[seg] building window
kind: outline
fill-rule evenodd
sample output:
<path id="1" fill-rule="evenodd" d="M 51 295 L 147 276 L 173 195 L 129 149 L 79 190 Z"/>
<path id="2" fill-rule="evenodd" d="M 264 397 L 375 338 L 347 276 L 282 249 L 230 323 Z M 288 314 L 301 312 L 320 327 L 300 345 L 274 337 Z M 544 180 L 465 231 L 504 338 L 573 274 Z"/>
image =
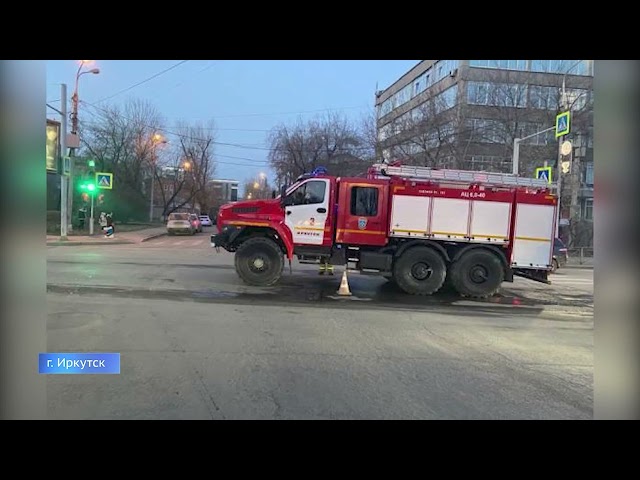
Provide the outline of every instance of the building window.
<path id="1" fill-rule="evenodd" d="M 468 64 L 472 67 L 494 68 L 499 69 L 518 70 L 523 71 L 527 70 L 527 60 L 470 60 Z"/>
<path id="2" fill-rule="evenodd" d="M 465 158 L 469 169 L 476 171 L 507 173 L 511 173 L 511 159 L 502 156 L 482 155 L 472 155 Z"/>
<path id="3" fill-rule="evenodd" d="M 549 87 L 545 86 L 531 85 L 529 90 L 530 94 L 529 102 L 532 108 L 548 110 L 556 110 L 559 103 L 560 90 L 556 87 Z"/>
<path id="4" fill-rule="evenodd" d="M 593 187 L 594 183 L 594 164 L 591 162 L 586 164 L 585 169 L 585 177 L 584 181 L 585 185 L 589 187 Z"/>
<path id="5" fill-rule="evenodd" d="M 439 106 L 438 111 L 444 111 L 454 107 L 457 102 L 457 85 L 453 85 L 453 86 L 447 89 L 436 97 L 442 100 L 436 104 Z"/>
<path id="6" fill-rule="evenodd" d="M 535 72 L 563 74 L 566 73 L 573 75 L 591 75 L 590 60 L 531 60 L 531 71 Z"/>
<path id="7" fill-rule="evenodd" d="M 468 82 L 467 102 L 471 104 L 490 106 L 498 106 L 524 108 L 527 104 L 527 85 L 499 83 L 479 82 Z"/>
<path id="8" fill-rule="evenodd" d="M 589 97 L 589 91 L 585 89 L 566 89 L 565 92 L 566 96 L 566 100 L 572 111 L 584 109 L 587 105 Z"/>
<path id="9" fill-rule="evenodd" d="M 489 105 L 489 84 L 480 82 L 469 82 L 467 92 L 467 101 L 469 104 L 482 105 Z"/>
<path id="10" fill-rule="evenodd" d="M 423 92 L 427 87 L 427 82 L 428 76 L 425 72 L 425 74 L 423 74 L 414 81 L 414 89 L 413 96 L 416 96 Z"/>
<path id="11" fill-rule="evenodd" d="M 466 121 L 466 128 L 471 141 L 481 143 L 494 143 L 503 144 L 507 143 L 507 133 L 503 124 L 496 120 L 471 118 Z"/>
<path id="12" fill-rule="evenodd" d="M 370 216 L 368 217 L 376 216 L 378 211 L 378 188 L 372 187 L 352 187 L 351 194 L 351 215 L 358 216 Z"/>
<path id="13" fill-rule="evenodd" d="M 593 220 L 593 198 L 585 198 L 583 204 L 583 219 L 586 220 Z"/>
<path id="14" fill-rule="evenodd" d="M 238 186 L 232 186 L 231 191 L 230 198 L 231 196 L 230 201 L 234 202 L 238 201 Z"/>
<path id="15" fill-rule="evenodd" d="M 380 109 L 380 117 L 382 117 L 388 114 L 392 111 L 393 108 L 392 103 L 392 98 L 394 97 L 390 97 L 390 98 L 386 100 L 381 104 Z"/>

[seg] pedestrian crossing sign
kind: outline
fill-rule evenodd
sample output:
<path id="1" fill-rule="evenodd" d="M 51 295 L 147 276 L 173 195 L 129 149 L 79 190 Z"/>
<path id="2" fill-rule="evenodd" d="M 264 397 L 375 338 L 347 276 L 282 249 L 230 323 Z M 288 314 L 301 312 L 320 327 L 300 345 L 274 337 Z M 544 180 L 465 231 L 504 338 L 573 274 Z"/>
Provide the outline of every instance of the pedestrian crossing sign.
<path id="1" fill-rule="evenodd" d="M 113 173 L 98 172 L 94 175 L 96 175 L 95 181 L 97 188 L 104 189 L 112 189 L 113 185 Z"/>
<path id="2" fill-rule="evenodd" d="M 541 168 L 536 168 L 536 178 L 540 180 L 544 180 L 548 183 L 551 183 L 552 173 L 552 167 L 539 167 Z"/>
<path id="3" fill-rule="evenodd" d="M 556 120 L 556 130 L 555 134 L 556 138 L 566 135 L 570 133 L 570 112 L 568 111 L 557 115 Z"/>

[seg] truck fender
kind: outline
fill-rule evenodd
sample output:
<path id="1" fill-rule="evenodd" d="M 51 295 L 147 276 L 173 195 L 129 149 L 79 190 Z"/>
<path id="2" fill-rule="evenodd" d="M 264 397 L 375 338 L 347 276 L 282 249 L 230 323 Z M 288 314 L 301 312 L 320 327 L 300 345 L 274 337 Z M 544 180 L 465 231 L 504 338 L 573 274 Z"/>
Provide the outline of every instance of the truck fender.
<path id="1" fill-rule="evenodd" d="M 285 247 L 287 259 L 290 261 L 293 259 L 294 251 L 294 245 L 291 231 L 282 223 L 278 224 L 274 224 L 273 228 L 282 241 Z"/>
<path id="2" fill-rule="evenodd" d="M 396 252 L 395 256 L 398 257 L 407 250 L 413 247 L 418 246 L 428 246 L 434 249 L 440 253 L 446 261 L 450 261 L 450 258 L 445 248 L 441 245 L 439 243 L 428 240 L 415 240 L 404 243 L 400 246 Z"/>

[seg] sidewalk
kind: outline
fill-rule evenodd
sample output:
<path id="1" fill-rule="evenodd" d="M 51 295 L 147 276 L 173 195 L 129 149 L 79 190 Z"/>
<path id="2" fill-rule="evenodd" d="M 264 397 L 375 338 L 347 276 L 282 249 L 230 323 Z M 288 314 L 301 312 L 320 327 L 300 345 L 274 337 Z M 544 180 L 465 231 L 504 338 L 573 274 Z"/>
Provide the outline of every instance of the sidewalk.
<path id="1" fill-rule="evenodd" d="M 119 232 L 116 230 L 114 238 L 105 238 L 102 232 L 97 232 L 92 236 L 68 236 L 66 241 L 61 241 L 59 236 L 51 235 L 46 235 L 46 246 L 68 246 L 91 245 L 137 244 L 168 234 L 165 226 L 161 227 L 157 227 L 128 232 Z"/>

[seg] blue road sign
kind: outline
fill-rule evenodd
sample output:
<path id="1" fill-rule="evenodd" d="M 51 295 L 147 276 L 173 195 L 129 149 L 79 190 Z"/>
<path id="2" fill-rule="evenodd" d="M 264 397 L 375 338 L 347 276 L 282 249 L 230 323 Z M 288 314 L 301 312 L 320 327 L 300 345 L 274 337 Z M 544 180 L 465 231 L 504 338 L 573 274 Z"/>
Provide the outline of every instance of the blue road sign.
<path id="1" fill-rule="evenodd" d="M 555 134 L 556 138 L 569 134 L 570 130 L 570 112 L 568 111 L 557 115 L 556 120 L 556 130 Z"/>
<path id="2" fill-rule="evenodd" d="M 100 172 L 96 172 L 96 184 L 97 188 L 104 189 L 113 189 L 113 174 L 111 173 Z"/>
<path id="3" fill-rule="evenodd" d="M 536 168 L 536 178 L 541 180 L 545 180 L 547 183 L 551 183 L 552 173 L 552 167 L 539 167 L 541 168 Z"/>

